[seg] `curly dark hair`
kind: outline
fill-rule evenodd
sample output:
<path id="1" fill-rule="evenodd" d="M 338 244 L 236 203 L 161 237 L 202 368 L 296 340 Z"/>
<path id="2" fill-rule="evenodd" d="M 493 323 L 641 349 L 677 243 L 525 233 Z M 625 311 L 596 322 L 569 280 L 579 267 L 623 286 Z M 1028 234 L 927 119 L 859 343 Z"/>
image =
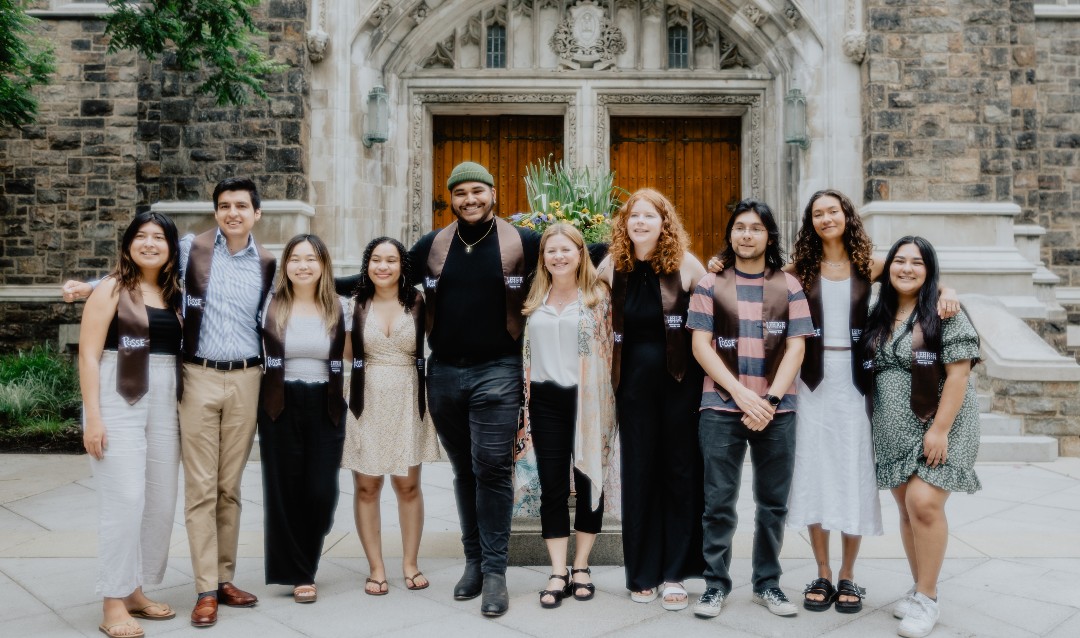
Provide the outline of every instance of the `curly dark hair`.
<path id="1" fill-rule="evenodd" d="M 368 275 L 369 266 L 374 249 L 381 244 L 388 243 L 394 246 L 399 255 L 400 263 L 400 276 L 398 286 L 398 299 L 404 308 L 411 310 L 419 292 L 407 284 L 412 278 L 413 268 L 408 251 L 401 242 L 393 238 L 382 236 L 371 240 L 364 250 L 362 262 L 362 268 L 356 285 L 353 292 L 358 304 L 362 304 L 373 297 L 375 293 L 375 286 Z"/>
<path id="2" fill-rule="evenodd" d="M 136 214 L 123 234 L 119 259 L 111 274 L 117 280 L 119 287 L 132 291 L 139 291 L 139 283 L 141 279 L 141 273 L 131 256 L 132 244 L 143 225 L 150 223 L 157 225 L 163 230 L 169 253 L 167 261 L 158 273 L 157 282 L 161 289 L 162 298 L 170 308 L 176 310 L 181 307 L 181 291 L 179 275 L 179 249 L 178 231 L 171 219 L 162 213 L 151 211 Z"/>
<path id="3" fill-rule="evenodd" d="M 823 197 L 832 197 L 839 201 L 845 220 L 845 226 L 842 238 L 845 250 L 855 269 L 865 278 L 870 279 L 873 245 L 851 200 L 844 194 L 834 189 L 825 189 L 814 192 L 805 208 L 802 221 L 793 246 L 792 257 L 796 274 L 805 291 L 820 277 L 821 262 L 823 255 L 823 243 L 813 226 L 813 209 L 815 202 Z"/>

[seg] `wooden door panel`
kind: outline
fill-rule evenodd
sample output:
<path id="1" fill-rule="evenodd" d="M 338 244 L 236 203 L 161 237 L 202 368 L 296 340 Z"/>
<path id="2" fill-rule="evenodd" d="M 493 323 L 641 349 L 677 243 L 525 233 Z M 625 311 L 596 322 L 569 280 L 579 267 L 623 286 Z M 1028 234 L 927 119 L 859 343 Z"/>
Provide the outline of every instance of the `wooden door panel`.
<path id="1" fill-rule="evenodd" d="M 445 184 L 454 166 L 463 161 L 475 161 L 487 167 L 494 177 L 498 203 L 496 213 L 504 217 L 515 213 L 529 210 L 524 178 L 527 165 L 551 154 L 557 162 L 563 158 L 563 116 L 507 115 L 486 116 L 433 116 L 433 182 L 432 229 L 445 227 L 454 219 L 449 206 L 449 198 Z"/>
<path id="2" fill-rule="evenodd" d="M 644 187 L 652 187 L 664 193 L 675 205 L 691 238 L 691 252 L 701 257 L 713 255 L 723 244 L 723 232 L 731 207 L 740 197 L 740 164 L 739 160 L 740 124 L 738 118 L 660 118 L 627 117 L 611 119 L 610 165 L 615 172 L 615 182 L 629 191 Z"/>

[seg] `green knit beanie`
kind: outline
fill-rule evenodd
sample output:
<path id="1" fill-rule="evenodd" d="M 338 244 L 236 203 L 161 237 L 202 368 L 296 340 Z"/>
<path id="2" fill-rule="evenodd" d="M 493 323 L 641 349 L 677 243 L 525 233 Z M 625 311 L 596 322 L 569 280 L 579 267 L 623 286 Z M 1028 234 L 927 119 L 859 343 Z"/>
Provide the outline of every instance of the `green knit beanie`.
<path id="1" fill-rule="evenodd" d="M 485 167 L 478 163 L 466 161 L 459 164 L 452 171 L 447 181 L 447 188 L 452 191 L 456 185 L 466 182 L 480 182 L 494 188 L 494 180 L 492 176 Z"/>

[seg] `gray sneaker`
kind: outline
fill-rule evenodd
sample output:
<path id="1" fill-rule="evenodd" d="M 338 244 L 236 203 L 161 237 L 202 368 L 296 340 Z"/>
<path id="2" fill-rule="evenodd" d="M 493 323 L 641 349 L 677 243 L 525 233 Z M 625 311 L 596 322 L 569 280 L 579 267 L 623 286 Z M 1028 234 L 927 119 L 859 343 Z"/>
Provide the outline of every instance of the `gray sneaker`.
<path id="1" fill-rule="evenodd" d="M 797 609 L 795 605 L 789 601 L 783 592 L 777 587 L 772 587 L 753 594 L 753 602 L 766 607 L 772 614 L 780 616 L 791 616 L 797 614 Z"/>
<path id="2" fill-rule="evenodd" d="M 900 636 L 907 638 L 923 638 L 931 633 L 934 628 L 939 617 L 938 603 L 922 594 L 917 592 L 912 598 L 906 615 L 899 625 L 897 632 Z"/>
<path id="3" fill-rule="evenodd" d="M 907 614 L 916 590 L 914 584 L 905 594 L 903 598 L 893 607 L 893 616 L 898 619 L 903 619 Z"/>
<path id="4" fill-rule="evenodd" d="M 701 618 L 713 618 L 719 615 L 721 610 L 725 595 L 718 588 L 708 587 L 693 608 L 694 615 Z"/>

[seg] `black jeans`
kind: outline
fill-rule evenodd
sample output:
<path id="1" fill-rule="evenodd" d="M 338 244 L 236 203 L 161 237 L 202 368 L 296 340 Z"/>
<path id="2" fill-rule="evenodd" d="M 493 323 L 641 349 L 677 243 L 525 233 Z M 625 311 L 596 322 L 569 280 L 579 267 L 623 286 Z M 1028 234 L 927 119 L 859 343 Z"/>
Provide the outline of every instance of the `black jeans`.
<path id="1" fill-rule="evenodd" d="M 705 479 L 705 513 L 703 517 L 703 546 L 706 563 L 705 579 L 708 587 L 716 587 L 726 594 L 731 591 L 732 583 L 729 572 L 732 540 L 737 524 L 736 506 L 741 482 L 741 472 L 746 449 L 749 444 L 753 469 L 753 491 L 756 507 L 752 562 L 752 583 L 754 592 L 778 586 L 781 573 L 779 554 L 782 546 L 788 499 L 794 467 L 795 447 L 795 412 L 778 413 L 773 421 L 761 431 L 751 431 L 741 423 L 742 413 L 707 409 L 701 412 L 699 430 L 700 446 L 704 457 Z"/>
<path id="2" fill-rule="evenodd" d="M 345 436 L 344 423 L 332 423 L 327 413 L 328 383 L 307 383 L 300 381 L 285 381 L 284 386 L 284 410 L 275 422 L 259 409 L 258 426 L 264 496 L 265 538 L 265 570 L 267 583 L 293 586 L 314 583 L 325 537 L 332 528 L 339 491 L 338 478 Z"/>
<path id="3" fill-rule="evenodd" d="M 568 506 L 570 491 L 570 472 L 576 431 L 577 388 L 561 386 L 553 382 L 531 383 L 529 404 L 530 428 L 541 488 L 540 509 L 542 535 L 544 539 L 565 538 L 569 536 L 570 526 Z M 591 480 L 574 466 L 573 473 L 577 495 L 574 530 L 597 535 L 602 529 L 603 507 L 602 495 L 598 510 L 591 510 Z"/>
<path id="4" fill-rule="evenodd" d="M 428 404 L 437 432 L 454 470 L 454 485 L 466 562 L 481 564 L 482 573 L 504 574 L 506 569 L 513 498 L 513 450 L 523 390 L 523 370 L 520 356 L 507 356 L 488 362 L 466 366 L 450 365 L 432 357 L 429 362 L 427 384 Z"/>

